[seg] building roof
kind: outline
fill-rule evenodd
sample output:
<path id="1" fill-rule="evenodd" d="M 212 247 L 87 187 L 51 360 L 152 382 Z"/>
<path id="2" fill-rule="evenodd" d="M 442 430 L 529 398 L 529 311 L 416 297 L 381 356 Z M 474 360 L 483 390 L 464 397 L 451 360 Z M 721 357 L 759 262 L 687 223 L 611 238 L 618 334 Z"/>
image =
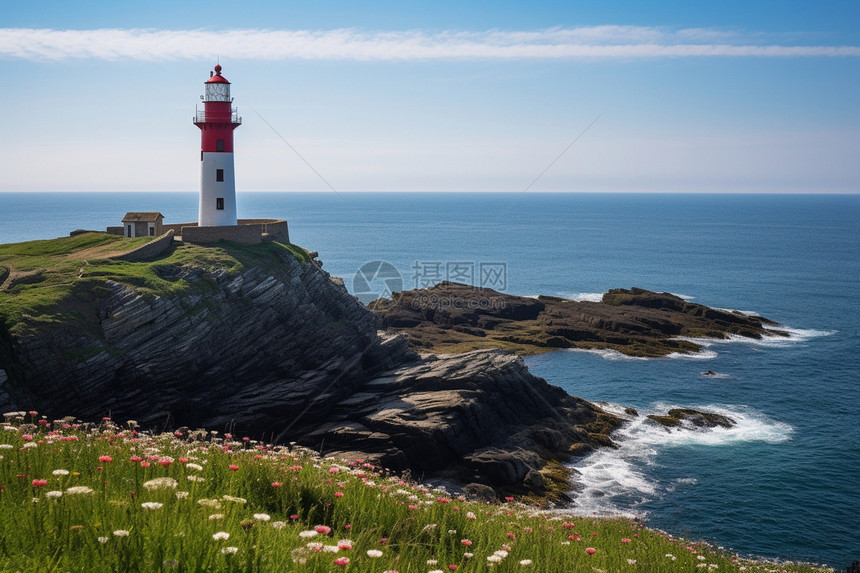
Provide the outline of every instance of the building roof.
<path id="1" fill-rule="evenodd" d="M 129 212 L 123 217 L 122 222 L 156 222 L 164 217 L 160 212 Z"/>
<path id="2" fill-rule="evenodd" d="M 224 83 L 229 84 L 231 83 L 225 79 L 221 74 L 221 69 L 222 69 L 220 65 L 216 65 L 214 69 L 214 75 L 210 77 L 211 78 L 204 83 Z"/>

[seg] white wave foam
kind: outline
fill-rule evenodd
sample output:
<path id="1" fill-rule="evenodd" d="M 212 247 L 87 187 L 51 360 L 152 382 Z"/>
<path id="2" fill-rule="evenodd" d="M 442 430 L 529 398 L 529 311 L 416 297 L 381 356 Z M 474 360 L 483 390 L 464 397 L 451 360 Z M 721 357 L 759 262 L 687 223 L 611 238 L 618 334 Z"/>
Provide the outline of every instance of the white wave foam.
<path id="1" fill-rule="evenodd" d="M 568 296 L 564 297 L 575 301 L 601 302 L 604 293 L 584 292 L 578 293 L 572 293 Z"/>
<path id="2" fill-rule="evenodd" d="M 602 349 L 580 348 L 570 348 L 564 350 L 571 352 L 576 352 L 594 354 L 608 360 L 648 360 L 650 358 L 629 356 L 612 349 Z"/>
<path id="3" fill-rule="evenodd" d="M 680 485 L 695 486 L 698 482 L 694 476 L 679 478 L 668 484 L 661 484 L 648 475 L 648 470 L 666 449 L 677 447 L 719 447 L 751 442 L 779 443 L 791 439 L 793 429 L 790 425 L 770 419 L 766 415 L 744 406 L 702 405 L 693 409 L 723 414 L 736 422 L 732 428 L 719 427 L 705 430 L 686 425 L 675 428 L 666 428 L 651 421 L 646 417 L 648 413 L 664 413 L 678 405 L 659 403 L 648 409 L 652 412 L 640 411 L 640 416 L 632 417 L 625 413 L 622 405 L 602 402 L 603 409 L 624 418 L 627 422 L 613 434 L 613 440 L 619 445 L 618 449 L 602 448 L 571 465 L 578 474 L 577 481 L 581 486 L 574 494 L 576 502 L 576 513 L 586 515 L 596 511 L 602 515 L 645 515 L 637 508 L 643 503 L 674 490 Z"/>
<path id="4" fill-rule="evenodd" d="M 765 329 L 785 332 L 789 334 L 788 340 L 799 341 L 805 341 L 814 338 L 829 336 L 836 334 L 839 331 L 833 330 L 805 329 L 794 328 L 781 325 L 764 325 Z M 773 335 L 774 338 L 785 340 L 785 337 L 777 335 Z"/>
<path id="5" fill-rule="evenodd" d="M 708 360 L 716 358 L 718 356 L 717 352 L 710 350 L 704 350 L 694 353 L 684 353 L 674 352 L 664 357 L 670 359 L 678 359 L 701 360 Z"/>
<path id="6" fill-rule="evenodd" d="M 696 297 L 693 296 L 676 293 L 668 293 L 673 295 L 686 301 L 694 300 Z"/>
<path id="7" fill-rule="evenodd" d="M 734 314 L 739 314 L 750 317 L 760 317 L 761 315 L 756 311 L 741 310 L 735 309 L 726 308 L 714 307 L 715 309 Z"/>

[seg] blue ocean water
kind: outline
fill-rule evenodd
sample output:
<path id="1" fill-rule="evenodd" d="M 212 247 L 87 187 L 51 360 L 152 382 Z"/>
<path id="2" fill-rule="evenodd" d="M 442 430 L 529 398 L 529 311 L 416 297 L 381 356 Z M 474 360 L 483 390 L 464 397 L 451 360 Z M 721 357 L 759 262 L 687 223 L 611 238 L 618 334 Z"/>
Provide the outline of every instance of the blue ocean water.
<path id="1" fill-rule="evenodd" d="M 860 557 L 860 440 L 858 375 L 860 364 L 860 196 L 649 194 L 427 194 L 239 193 L 240 217 L 288 217 L 293 242 L 318 251 L 326 269 L 353 289 L 356 272 L 367 262 L 387 261 L 399 271 L 404 289 L 450 276 L 524 295 L 545 294 L 591 300 L 610 288 L 634 286 L 679 294 L 706 305 L 761 313 L 793 330 L 791 341 L 711 343 L 700 356 L 647 360 L 624 359 L 615 354 L 562 351 L 526 359 L 532 371 L 572 393 L 617 411 L 629 405 L 644 415 L 681 405 L 724 412 L 739 422 L 735 429 L 705 433 L 688 431 L 666 432 L 633 419 L 617 436 L 620 449 L 601 451 L 575 463 L 583 489 L 577 493 L 578 512 L 643 515 L 650 525 L 687 537 L 706 539 L 746 554 L 817 561 L 841 568 Z M 127 210 L 161 211 L 170 223 L 196 219 L 196 193 L 4 193 L 0 195 L 0 243 L 61 236 L 76 228 L 100 229 L 117 223 Z M 704 370 L 714 370 L 719 376 L 702 376 Z"/>

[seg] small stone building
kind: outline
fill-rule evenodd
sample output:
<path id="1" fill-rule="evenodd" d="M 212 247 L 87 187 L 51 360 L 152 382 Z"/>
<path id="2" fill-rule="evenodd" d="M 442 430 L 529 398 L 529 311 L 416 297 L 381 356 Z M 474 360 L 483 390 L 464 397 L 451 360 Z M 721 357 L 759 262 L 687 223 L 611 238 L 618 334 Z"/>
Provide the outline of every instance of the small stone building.
<path id="1" fill-rule="evenodd" d="M 123 236 L 128 237 L 155 236 L 160 236 L 163 232 L 163 215 L 159 212 L 129 212 L 122 218 L 123 228 Z"/>

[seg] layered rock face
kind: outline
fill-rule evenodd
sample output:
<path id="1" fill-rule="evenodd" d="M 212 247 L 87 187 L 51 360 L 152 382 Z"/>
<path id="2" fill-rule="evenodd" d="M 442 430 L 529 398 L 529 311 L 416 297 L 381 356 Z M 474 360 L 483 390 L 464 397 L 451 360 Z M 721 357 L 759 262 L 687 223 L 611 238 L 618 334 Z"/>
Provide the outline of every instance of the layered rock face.
<path id="1" fill-rule="evenodd" d="M 324 443 L 327 453 L 350 456 L 358 451 L 395 470 L 409 469 L 421 476 L 445 476 L 460 482 L 476 481 L 498 487 L 517 485 L 530 489 L 541 489 L 544 479 L 538 471 L 548 459 L 564 455 L 573 450 L 581 454 L 597 446 L 610 444 L 607 435 L 620 421 L 587 402 L 571 396 L 531 374 L 521 358 L 507 351 L 495 349 L 439 357 L 431 355 L 373 378 L 352 395 L 337 403 L 327 422 L 307 433 L 304 439 Z"/>
<path id="2" fill-rule="evenodd" d="M 366 459 L 425 478 L 440 477 L 467 483 L 540 490 L 544 481 L 538 470 L 550 459 L 606 444 L 617 419 L 530 374 L 520 358 L 506 351 L 486 350 L 455 356 L 420 356 L 410 350 L 404 336 L 378 335 L 378 318 L 317 265 L 274 243 L 241 247 L 221 246 L 217 257 L 199 247 L 177 246 L 154 261 L 82 264 L 73 288 L 46 313 L 21 313 L 19 322 L 0 328 L 0 409 L 35 409 L 51 417 L 73 415 L 88 421 L 110 416 L 119 421 L 133 419 L 151 428 L 200 427 L 282 442 L 295 441 L 327 453 Z M 148 272 L 158 275 L 143 288 L 138 277 Z M 18 291 L 8 290 L 2 300 L 11 301 Z"/>
<path id="3" fill-rule="evenodd" d="M 133 418 L 143 423 L 164 421 L 222 429 L 232 423 L 247 430 L 275 431 L 310 404 L 309 416 L 323 416 L 334 401 L 352 392 L 352 386 L 381 368 L 403 360 L 404 356 L 386 357 L 380 350 L 375 317 L 313 263 L 301 263 L 284 250 L 277 265 L 253 266 L 239 273 L 180 265 L 155 266 L 162 278 L 187 285 L 174 296 L 151 294 L 109 278 L 86 295 L 90 298 L 78 312 L 92 319 L 87 323 L 58 315 L 56 321 L 19 324 L 9 334 L 9 351 L 2 367 L 10 379 L 3 385 L 10 406 L 32 407 L 53 415 L 73 414 L 83 418 L 110 415 L 119 420 Z"/>

